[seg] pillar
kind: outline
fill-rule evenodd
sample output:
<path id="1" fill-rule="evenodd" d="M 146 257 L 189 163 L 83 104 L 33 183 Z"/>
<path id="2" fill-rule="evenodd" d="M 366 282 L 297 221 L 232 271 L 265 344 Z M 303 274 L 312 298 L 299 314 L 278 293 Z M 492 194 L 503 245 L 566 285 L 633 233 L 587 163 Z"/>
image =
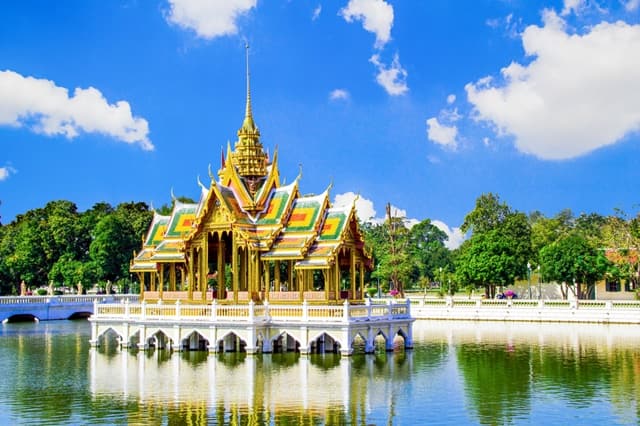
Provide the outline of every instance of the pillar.
<path id="1" fill-rule="evenodd" d="M 160 263 L 159 278 L 158 297 L 160 299 L 164 298 L 163 297 L 164 277 L 164 271 L 165 267 L 164 264 Z"/>
<path id="2" fill-rule="evenodd" d="M 271 289 L 270 280 L 271 282 L 270 275 L 270 263 L 271 262 L 268 261 L 264 262 L 264 267 L 265 287 L 265 300 L 269 301 L 269 296 Z"/>
<path id="3" fill-rule="evenodd" d="M 139 272 L 137 273 L 140 285 L 140 299 L 142 300 L 144 299 L 145 285 L 145 273 L 143 272 Z"/>
<path id="4" fill-rule="evenodd" d="M 224 242 L 222 239 L 220 234 L 218 234 L 218 240 L 217 263 L 217 273 L 218 277 L 217 279 L 218 283 L 217 298 L 225 298 L 225 276 L 224 253 Z"/>
<path id="5" fill-rule="evenodd" d="M 359 264 L 359 273 L 360 277 L 359 281 L 360 291 L 360 298 L 362 299 L 364 296 L 364 263 L 361 258 L 361 260 Z"/>
<path id="6" fill-rule="evenodd" d="M 355 284 L 356 278 L 356 264 L 355 251 L 353 248 L 349 251 L 351 252 L 350 258 L 350 299 L 354 299 L 355 297 L 356 283 Z"/>
<path id="7" fill-rule="evenodd" d="M 288 289 L 289 291 L 294 290 L 293 268 L 293 262 L 289 260 L 288 263 Z"/>
<path id="8" fill-rule="evenodd" d="M 193 300 L 193 289 L 195 277 L 194 272 L 194 260 L 195 255 L 193 247 L 190 247 L 189 253 L 188 264 L 188 300 Z"/>
<path id="9" fill-rule="evenodd" d="M 169 291 L 176 291 L 176 267 L 175 263 L 170 264 Z"/>
<path id="10" fill-rule="evenodd" d="M 340 289 L 341 291 L 340 284 L 340 275 L 339 260 L 337 255 L 336 257 L 336 261 L 334 267 L 334 275 L 335 295 L 335 299 L 337 302 L 340 298 Z"/>
<path id="11" fill-rule="evenodd" d="M 208 236 L 209 234 L 206 230 L 203 234 L 201 266 L 202 266 L 200 277 L 201 277 L 201 288 L 200 286 L 201 294 L 201 299 L 205 304 L 206 300 L 206 293 L 208 289 L 208 274 L 209 270 L 208 263 Z"/>
<path id="12" fill-rule="evenodd" d="M 237 251 L 238 251 L 237 245 L 234 240 L 232 247 L 232 262 L 233 280 L 232 284 L 233 294 L 234 303 L 237 304 L 238 302 L 239 278 L 238 275 L 238 255 Z"/>
<path id="13" fill-rule="evenodd" d="M 299 270 L 296 275 L 299 287 L 298 289 L 299 297 L 299 302 L 303 302 L 304 298 L 304 294 L 303 293 L 305 289 L 306 275 L 306 271 L 304 270 Z"/>
<path id="14" fill-rule="evenodd" d="M 280 273 L 280 261 L 275 261 L 274 268 L 274 290 L 276 291 L 280 291 L 280 284 L 281 280 Z"/>

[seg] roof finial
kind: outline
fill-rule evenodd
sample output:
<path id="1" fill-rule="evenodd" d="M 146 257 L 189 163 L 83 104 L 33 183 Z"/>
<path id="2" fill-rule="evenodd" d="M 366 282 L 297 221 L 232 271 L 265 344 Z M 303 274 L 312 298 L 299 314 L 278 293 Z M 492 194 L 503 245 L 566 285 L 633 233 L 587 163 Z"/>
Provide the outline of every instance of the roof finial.
<path id="1" fill-rule="evenodd" d="M 251 100 L 250 87 L 250 78 L 249 55 L 249 46 L 248 42 L 245 43 L 246 55 L 246 91 L 247 89 L 246 98 L 246 103 L 245 118 L 242 127 L 243 130 L 255 131 L 256 129 L 252 114 Z"/>

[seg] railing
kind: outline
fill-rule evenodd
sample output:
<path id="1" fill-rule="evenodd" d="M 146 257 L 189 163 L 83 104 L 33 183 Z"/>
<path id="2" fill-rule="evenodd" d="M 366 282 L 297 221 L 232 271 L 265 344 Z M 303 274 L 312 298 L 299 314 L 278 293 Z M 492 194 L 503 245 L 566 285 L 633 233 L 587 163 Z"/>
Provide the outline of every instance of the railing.
<path id="1" fill-rule="evenodd" d="M 546 300 L 516 299 L 467 299 L 448 297 L 441 299 L 415 299 L 411 301 L 414 317 L 428 319 L 483 320 L 542 321 L 557 322 L 597 322 L 620 323 L 640 323 L 640 301 L 581 300 Z"/>
<path id="2" fill-rule="evenodd" d="M 376 304 L 367 300 L 366 305 L 350 305 L 347 300 L 343 305 L 309 305 L 306 301 L 299 305 L 271 305 L 267 302 L 263 305 L 257 305 L 251 301 L 245 305 L 235 305 L 219 304 L 215 301 L 209 305 L 182 304 L 179 299 L 175 304 L 161 303 L 130 303 L 126 301 L 119 303 L 95 303 L 92 320 L 97 322 L 115 320 L 185 322 L 199 321 L 210 322 L 222 321 L 243 322 L 282 322 L 305 323 L 328 322 L 352 322 L 399 319 L 411 319 L 411 309 L 409 300 L 395 303 L 390 300 L 383 304 Z"/>
<path id="3" fill-rule="evenodd" d="M 113 294 L 111 295 L 64 295 L 42 296 L 4 296 L 0 297 L 0 305 L 34 304 L 47 304 L 56 303 L 60 304 L 69 303 L 93 303 L 94 301 L 98 301 L 98 303 L 107 302 L 117 302 L 127 300 L 131 302 L 137 302 L 139 298 L 139 295 L 119 294 Z"/>

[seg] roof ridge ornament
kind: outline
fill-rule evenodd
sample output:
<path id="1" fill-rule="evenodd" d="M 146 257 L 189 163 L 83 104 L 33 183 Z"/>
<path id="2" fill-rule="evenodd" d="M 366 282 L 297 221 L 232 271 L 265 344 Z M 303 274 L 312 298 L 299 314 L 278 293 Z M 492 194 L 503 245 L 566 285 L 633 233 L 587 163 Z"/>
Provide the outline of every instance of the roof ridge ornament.
<path id="1" fill-rule="evenodd" d="M 245 42 L 246 62 L 246 99 L 245 116 L 241 130 L 256 132 L 257 130 L 252 114 L 251 98 L 250 87 L 250 78 L 249 55 L 249 44 Z"/>
<path id="2" fill-rule="evenodd" d="M 203 183 L 201 182 L 200 177 L 201 176 L 197 175 L 197 181 L 198 185 L 202 188 L 201 189 L 206 191 L 207 189 Z"/>
<path id="3" fill-rule="evenodd" d="M 245 116 L 241 127 L 237 133 L 238 139 L 235 145 L 234 150 L 227 159 L 236 169 L 239 176 L 244 178 L 249 177 L 254 180 L 268 176 L 267 166 L 268 160 L 267 156 L 260 141 L 260 132 L 255 123 L 252 113 L 250 83 L 249 52 L 249 44 L 246 42 L 246 101 Z M 250 190 L 253 196 L 256 191 Z"/>

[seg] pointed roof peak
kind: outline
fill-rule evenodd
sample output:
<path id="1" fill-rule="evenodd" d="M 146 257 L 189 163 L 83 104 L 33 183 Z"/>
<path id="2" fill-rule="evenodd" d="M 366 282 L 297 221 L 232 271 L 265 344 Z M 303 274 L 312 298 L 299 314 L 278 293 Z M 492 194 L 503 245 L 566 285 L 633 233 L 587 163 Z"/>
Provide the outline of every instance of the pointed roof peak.
<path id="1" fill-rule="evenodd" d="M 245 44 L 246 54 L 246 100 L 245 117 L 240 131 L 249 132 L 256 132 L 257 130 L 252 114 L 250 82 L 249 52 L 249 44 L 247 43 Z"/>

